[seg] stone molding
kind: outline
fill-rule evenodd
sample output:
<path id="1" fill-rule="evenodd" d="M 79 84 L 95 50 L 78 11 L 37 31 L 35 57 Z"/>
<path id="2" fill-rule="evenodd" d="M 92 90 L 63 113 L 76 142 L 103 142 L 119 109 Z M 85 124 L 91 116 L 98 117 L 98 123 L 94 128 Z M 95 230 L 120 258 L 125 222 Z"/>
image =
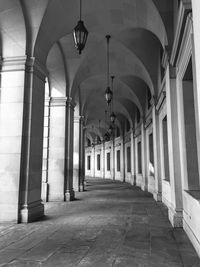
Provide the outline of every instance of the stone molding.
<path id="1" fill-rule="evenodd" d="M 18 56 L 20 57 L 6 57 L 0 60 L 2 61 L 0 62 L 1 68 L 1 72 L 24 71 L 35 75 L 40 79 L 45 82 L 45 79 L 47 75 L 48 77 L 48 72 L 45 66 L 40 63 L 36 58 L 32 57 L 22 56 Z"/>
<path id="2" fill-rule="evenodd" d="M 2 58 L 0 63 L 1 67 L 1 72 L 16 71 L 25 71 L 25 66 L 27 58 L 26 56 L 20 56 L 18 57 L 10 57 Z"/>
<path id="3" fill-rule="evenodd" d="M 68 97 L 50 97 L 50 106 L 64 106 L 65 107 L 66 106 L 67 98 Z"/>
<path id="4" fill-rule="evenodd" d="M 76 105 L 72 98 L 73 97 L 69 97 L 68 95 L 66 102 L 66 106 L 74 110 L 74 109 Z"/>

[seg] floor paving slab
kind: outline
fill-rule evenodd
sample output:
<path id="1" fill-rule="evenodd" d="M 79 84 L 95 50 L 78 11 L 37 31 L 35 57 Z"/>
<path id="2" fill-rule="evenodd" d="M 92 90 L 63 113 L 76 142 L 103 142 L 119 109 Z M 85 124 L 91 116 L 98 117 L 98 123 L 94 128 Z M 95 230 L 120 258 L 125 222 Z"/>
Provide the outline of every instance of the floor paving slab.
<path id="1" fill-rule="evenodd" d="M 155 202 L 152 195 L 128 184 L 117 181 L 94 179 L 87 180 L 86 192 L 77 192 L 75 201 L 61 203 L 55 202 L 45 203 L 45 217 L 40 221 L 29 224 L 18 224 L 12 225 L 0 224 L 0 266 L 6 267 L 63 267 L 155 267 L 200 267 L 200 261 L 192 245 L 183 229 L 173 229 L 167 217 L 167 209 L 163 204 Z"/>

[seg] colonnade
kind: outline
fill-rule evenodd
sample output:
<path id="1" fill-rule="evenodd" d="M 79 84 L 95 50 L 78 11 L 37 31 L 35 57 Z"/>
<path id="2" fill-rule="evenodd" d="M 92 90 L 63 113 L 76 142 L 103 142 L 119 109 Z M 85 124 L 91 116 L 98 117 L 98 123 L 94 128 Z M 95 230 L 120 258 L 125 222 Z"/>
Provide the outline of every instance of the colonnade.
<path id="1" fill-rule="evenodd" d="M 199 98 L 199 75 L 197 75 L 199 69 L 200 55 L 200 34 L 196 35 L 198 27 L 199 20 L 195 9 L 193 17 L 189 11 L 191 6 L 185 2 L 181 7 L 184 14 L 185 22 L 181 16 L 178 19 L 178 24 L 173 47 L 170 53 L 166 49 L 161 59 L 163 68 L 165 72 L 159 87 L 158 97 L 152 96 L 150 108 L 146 107 L 145 115 L 141 118 L 139 122 L 135 121 L 133 128 L 128 131 L 121 131 L 121 136 L 114 139 L 108 142 L 104 142 L 100 145 L 92 146 L 86 148 L 86 175 L 129 182 L 130 184 L 139 186 L 142 190 L 146 190 L 151 193 L 156 201 L 161 201 L 167 206 L 169 219 L 173 227 L 183 227 L 200 256 L 200 230 L 199 226 L 200 202 L 200 180 L 199 176 L 200 164 L 200 123 L 199 118 L 200 111 Z M 96 165 L 98 158 L 101 158 L 101 168 L 97 170 Z M 200 11 L 200 7 L 198 1 L 194 1 L 193 5 Z M 102 169 L 105 165 L 105 172 Z"/>

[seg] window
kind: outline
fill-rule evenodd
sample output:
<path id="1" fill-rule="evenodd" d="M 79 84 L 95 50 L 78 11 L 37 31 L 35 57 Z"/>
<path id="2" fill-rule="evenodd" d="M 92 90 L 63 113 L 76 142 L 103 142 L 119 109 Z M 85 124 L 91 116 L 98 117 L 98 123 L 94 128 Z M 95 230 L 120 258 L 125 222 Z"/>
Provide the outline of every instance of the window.
<path id="1" fill-rule="evenodd" d="M 100 154 L 98 154 L 97 157 L 97 170 L 100 171 Z"/>
<path id="2" fill-rule="evenodd" d="M 131 152 L 130 147 L 127 147 L 127 172 L 131 172 Z"/>
<path id="3" fill-rule="evenodd" d="M 107 171 L 110 171 L 110 153 L 107 153 Z"/>
<path id="4" fill-rule="evenodd" d="M 120 172 L 120 150 L 117 150 L 117 172 Z"/>
<path id="5" fill-rule="evenodd" d="M 170 180 L 169 175 L 169 159 L 168 142 L 168 138 L 167 121 L 167 117 L 166 115 L 162 122 L 163 128 L 163 142 L 164 152 L 163 150 L 164 156 L 164 164 L 165 176 L 165 180 L 169 181 Z"/>
<path id="6" fill-rule="evenodd" d="M 91 156 L 87 156 L 87 170 L 91 170 L 90 162 L 91 160 Z"/>

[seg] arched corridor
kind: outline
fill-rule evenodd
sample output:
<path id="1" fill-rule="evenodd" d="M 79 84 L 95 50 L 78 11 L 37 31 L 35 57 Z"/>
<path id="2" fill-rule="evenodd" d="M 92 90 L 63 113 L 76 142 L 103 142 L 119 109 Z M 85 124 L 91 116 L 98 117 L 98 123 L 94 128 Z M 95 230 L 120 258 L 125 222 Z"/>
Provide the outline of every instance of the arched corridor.
<path id="1" fill-rule="evenodd" d="M 33 223 L 27 225 L 1 226 L 0 237 L 0 266 L 13 266 L 17 267 L 28 266 L 45 266 L 52 267 L 56 266 L 79 267 L 131 267 L 135 266 L 150 267 L 162 267 L 169 266 L 173 267 L 200 266 L 200 261 L 188 238 L 182 229 L 175 229 L 170 225 L 164 205 L 158 203 L 152 198 L 151 194 L 141 191 L 138 187 L 133 187 L 126 183 L 107 180 L 89 179 L 87 182 L 87 192 L 77 194 L 78 199 L 74 202 L 56 203 L 48 203 L 45 208 L 46 216 L 43 221 Z"/>
<path id="2" fill-rule="evenodd" d="M 64 226 L 76 227 L 76 220 L 83 219 L 83 232 L 93 221 L 86 218 L 91 203 L 91 215 L 95 223 L 106 230 L 109 225 L 109 215 L 105 225 L 100 217 L 97 223 L 94 214 L 104 212 L 119 215 L 119 221 L 113 218 L 115 222 L 124 222 L 125 226 L 122 239 L 126 241 L 134 235 L 134 228 L 129 231 L 131 220 L 136 220 L 134 227 L 140 228 L 140 224 L 147 225 L 149 235 L 145 236 L 139 231 L 142 237 L 151 239 L 151 220 L 161 228 L 167 226 L 171 233 L 185 233 L 200 258 L 200 72 L 200 0 L 0 0 L 0 225 L 8 243 L 20 233 L 27 236 L 22 243 L 28 241 L 29 234 L 38 232 L 36 239 L 40 240 L 40 231 L 50 235 L 54 222 L 70 236 L 70 232 Z M 168 237 L 161 253 L 157 252 L 156 259 L 161 258 L 165 259 L 165 253 L 177 264 L 184 261 L 184 255 L 190 260 L 190 253 L 179 253 L 174 257 L 168 252 Z M 21 260 L 22 252 L 8 247 L 7 255 Z M 154 256 L 154 243 L 149 242 L 147 257 L 150 262 Z M 43 246 L 47 252 L 59 248 L 56 243 Z M 86 184 L 86 178 L 91 180 L 94 185 Z M 152 204 L 152 217 L 148 209 Z M 144 197 L 145 206 L 139 202 Z M 121 218 L 118 211 L 125 212 Z M 72 225 L 64 223 L 71 219 Z M 74 212 L 74 220 L 71 216 L 70 212 Z M 116 256 L 116 264 L 121 262 Z M 171 242 L 178 246 L 175 239 Z M 73 246 L 73 237 L 70 241 Z"/>

